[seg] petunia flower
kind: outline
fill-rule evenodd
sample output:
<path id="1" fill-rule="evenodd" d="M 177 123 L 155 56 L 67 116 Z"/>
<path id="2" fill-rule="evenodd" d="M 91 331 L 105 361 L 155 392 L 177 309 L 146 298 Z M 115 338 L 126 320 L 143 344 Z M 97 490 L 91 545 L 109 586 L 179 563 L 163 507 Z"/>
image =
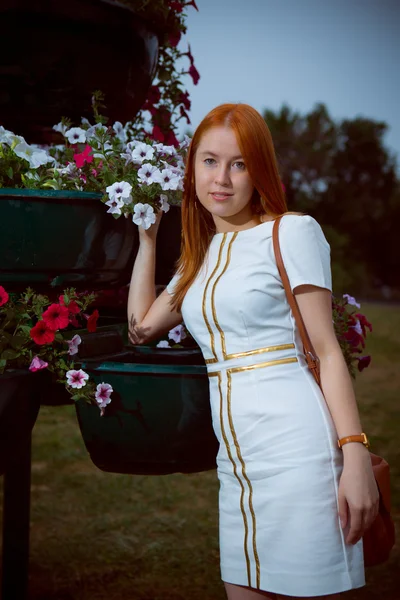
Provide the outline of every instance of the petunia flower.
<path id="1" fill-rule="evenodd" d="M 83 167 L 85 163 L 92 163 L 93 161 L 93 154 L 91 154 L 92 150 L 91 146 L 90 145 L 86 145 L 84 150 L 80 153 L 77 153 L 73 156 L 77 167 L 79 168 Z"/>
<path id="2" fill-rule="evenodd" d="M 139 181 L 147 185 L 157 182 L 157 178 L 159 173 L 159 169 L 149 163 L 144 163 L 141 167 L 137 172 Z"/>
<path id="3" fill-rule="evenodd" d="M 162 211 L 166 213 L 167 212 L 169 211 L 170 207 L 169 203 L 168 202 L 168 198 L 166 195 L 162 194 L 160 196 L 160 206 Z"/>
<path id="4" fill-rule="evenodd" d="M 85 143 L 88 138 L 87 137 L 87 132 L 83 129 L 79 127 L 73 127 L 71 128 L 65 132 L 65 136 L 70 144 Z"/>
<path id="5" fill-rule="evenodd" d="M 190 67 L 188 72 L 191 77 L 192 77 L 193 83 L 195 85 L 197 85 L 199 81 L 200 77 L 200 75 L 193 63 Z"/>
<path id="6" fill-rule="evenodd" d="M 67 343 L 69 347 L 68 352 L 70 356 L 77 354 L 79 350 L 78 346 L 80 345 L 82 341 L 80 336 L 76 334 L 71 340 L 66 340 Z"/>
<path id="7" fill-rule="evenodd" d="M 371 356 L 369 355 L 365 355 L 367 356 L 357 357 L 358 363 L 358 369 L 361 373 L 363 369 L 368 367 L 371 361 Z"/>
<path id="8" fill-rule="evenodd" d="M 81 369 L 77 370 L 70 370 L 66 372 L 67 384 L 71 387 L 75 389 L 80 389 L 85 386 L 88 379 L 89 379 L 89 375 Z"/>
<path id="9" fill-rule="evenodd" d="M 60 120 L 60 122 L 52 127 L 53 130 L 57 132 L 60 132 L 64 137 L 67 130 L 67 128 Z"/>
<path id="10" fill-rule="evenodd" d="M 0 286 L 0 306 L 1 306 L 5 305 L 8 301 L 9 299 L 9 295 L 6 291 L 3 286 Z"/>
<path id="11" fill-rule="evenodd" d="M 113 124 L 113 129 L 116 133 L 116 137 L 123 143 L 125 143 L 127 139 L 127 134 L 125 129 L 121 122 L 117 121 Z"/>
<path id="12" fill-rule="evenodd" d="M 59 304 L 54 303 L 43 313 L 42 317 L 48 328 L 54 331 L 67 327 L 69 323 L 69 313 L 68 308 Z"/>
<path id="13" fill-rule="evenodd" d="M 153 147 L 145 143 L 138 143 L 131 153 L 131 159 L 133 163 L 138 164 L 142 164 L 146 160 L 152 160 L 154 156 L 155 152 Z"/>
<path id="14" fill-rule="evenodd" d="M 54 162 L 54 158 L 49 155 L 46 151 L 42 150 L 38 150 L 23 141 L 19 143 L 15 146 L 13 150 L 16 155 L 23 159 L 27 160 L 31 168 L 37 168 L 41 166 L 50 162 Z"/>
<path id="15" fill-rule="evenodd" d="M 35 372 L 43 369 L 48 367 L 48 363 L 44 361 L 40 358 L 40 357 L 36 356 L 32 359 L 31 365 L 30 363 L 29 369 L 31 372 Z"/>
<path id="16" fill-rule="evenodd" d="M 114 197 L 104 203 L 111 208 L 106 213 L 122 215 L 121 214 L 121 209 L 124 205 L 124 203 L 123 199 Z"/>
<path id="17" fill-rule="evenodd" d="M 121 182 L 116 182 L 105 189 L 110 199 L 120 199 L 127 198 L 131 195 L 132 187 L 130 183 L 123 181 L 119 181 Z"/>
<path id="18" fill-rule="evenodd" d="M 146 231 L 156 220 L 156 216 L 153 207 L 148 204 L 137 203 L 134 207 L 134 213 L 132 217 L 132 221 L 137 225 L 143 227 Z"/>
<path id="19" fill-rule="evenodd" d="M 96 123 L 95 125 L 89 127 L 86 131 L 86 141 L 90 141 L 94 139 L 101 140 L 102 135 L 104 135 L 107 131 L 107 127 L 100 123 Z"/>
<path id="20" fill-rule="evenodd" d="M 360 308 L 360 304 L 355 300 L 355 298 L 347 294 L 343 294 L 343 298 L 345 298 L 346 299 L 348 304 L 353 305 L 359 308 Z"/>
<path id="21" fill-rule="evenodd" d="M 169 331 L 168 334 L 169 339 L 171 339 L 175 341 L 175 343 L 179 343 L 184 339 L 188 336 L 187 335 L 182 324 L 179 324 L 174 328 Z"/>
<path id="22" fill-rule="evenodd" d="M 172 348 L 167 340 L 161 340 L 157 345 L 156 347 L 161 348 Z"/>
<path id="23" fill-rule="evenodd" d="M 79 314 L 81 310 L 81 309 L 75 300 L 70 300 L 70 302 L 66 305 L 65 302 L 64 295 L 60 295 L 59 298 L 59 302 L 62 306 L 66 306 L 67 308 L 69 313 L 72 314 Z"/>
<path id="24" fill-rule="evenodd" d="M 96 332 L 97 326 L 97 321 L 99 317 L 99 312 L 96 308 L 88 318 L 87 323 L 87 330 L 92 333 Z"/>
<path id="25" fill-rule="evenodd" d="M 40 320 L 30 331 L 30 336 L 36 344 L 41 345 L 47 344 L 53 342 L 55 338 L 55 332 L 49 328 L 44 320 Z"/>
<path id="26" fill-rule="evenodd" d="M 96 388 L 95 398 L 98 405 L 100 409 L 100 415 L 103 416 L 105 411 L 104 410 L 111 401 L 111 394 L 113 393 L 113 389 L 111 385 L 103 382 L 98 384 Z"/>
<path id="27" fill-rule="evenodd" d="M 172 190 L 177 190 L 179 186 L 180 179 L 176 173 L 172 169 L 168 168 L 161 171 L 154 175 L 155 181 L 161 185 L 163 191 Z"/>

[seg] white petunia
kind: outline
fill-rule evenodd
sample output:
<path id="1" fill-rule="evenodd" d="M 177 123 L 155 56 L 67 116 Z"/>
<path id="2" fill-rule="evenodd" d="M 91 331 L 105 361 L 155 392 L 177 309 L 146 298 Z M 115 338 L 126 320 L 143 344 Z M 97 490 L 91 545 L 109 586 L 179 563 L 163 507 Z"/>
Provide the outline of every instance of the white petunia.
<path id="1" fill-rule="evenodd" d="M 107 127 L 100 123 L 98 123 L 93 126 L 89 127 L 85 133 L 86 133 L 86 140 L 89 141 L 93 139 L 101 139 L 102 135 L 106 133 L 107 131 Z"/>
<path id="2" fill-rule="evenodd" d="M 167 340 L 161 340 L 157 345 L 156 347 L 161 348 L 172 348 Z"/>
<path id="3" fill-rule="evenodd" d="M 134 207 L 134 213 L 132 217 L 132 221 L 137 225 L 143 227 L 146 231 L 156 220 L 156 215 L 152 206 L 148 204 L 138 203 Z"/>
<path id="4" fill-rule="evenodd" d="M 110 207 L 107 213 L 121 215 L 121 209 L 124 205 L 124 201 L 120 198 L 116 197 L 113 197 L 108 200 L 105 204 Z"/>
<path id="5" fill-rule="evenodd" d="M 11 147 L 12 150 L 16 145 L 17 145 L 21 143 L 26 143 L 25 139 L 21 136 L 17 135 L 10 131 L 6 130 L 5 129 L 3 133 L 0 132 L 0 142 L 5 143 Z"/>
<path id="6" fill-rule="evenodd" d="M 191 138 L 189 137 L 185 134 L 182 141 L 180 143 L 180 149 L 185 150 L 188 148 L 191 142 Z"/>
<path id="7" fill-rule="evenodd" d="M 169 339 L 171 339 L 175 341 L 175 343 L 179 343 L 184 339 L 188 336 L 187 335 L 184 329 L 184 326 L 180 324 L 181 325 L 178 325 L 174 328 L 169 331 L 168 334 Z"/>
<path id="8" fill-rule="evenodd" d="M 60 121 L 58 124 L 54 125 L 52 129 L 57 132 L 60 132 L 64 137 L 67 130 L 67 127 Z"/>
<path id="9" fill-rule="evenodd" d="M 152 160 L 154 156 L 154 149 L 150 145 L 143 143 L 138 143 L 131 153 L 131 160 L 136 164 L 142 164 L 146 160 Z"/>
<path id="10" fill-rule="evenodd" d="M 144 163 L 138 171 L 138 177 L 139 181 L 148 185 L 157 182 L 160 175 L 160 172 L 158 168 L 154 166 L 149 163 Z"/>
<path id="11" fill-rule="evenodd" d="M 116 137 L 123 143 L 125 143 L 127 139 L 127 134 L 125 129 L 121 122 L 115 122 L 112 129 L 116 132 Z"/>
<path id="12" fill-rule="evenodd" d="M 156 149 L 159 154 L 170 155 L 172 156 L 175 155 L 176 151 L 175 147 L 173 145 L 167 146 L 161 143 L 156 143 L 158 144 L 154 144 L 154 148 Z"/>
<path id="13" fill-rule="evenodd" d="M 124 181 L 116 182 L 105 189 L 111 199 L 115 198 L 119 199 L 123 199 L 128 198 L 131 194 L 132 189 L 132 185 Z"/>
<path id="14" fill-rule="evenodd" d="M 81 124 L 84 124 L 89 126 L 90 128 L 91 126 L 91 125 L 88 119 L 84 117 L 81 117 Z"/>
<path id="15" fill-rule="evenodd" d="M 166 195 L 162 194 L 160 196 L 160 202 L 161 210 L 166 213 L 167 212 L 169 211 L 170 207 L 169 203 L 168 202 L 168 198 Z"/>
<path id="16" fill-rule="evenodd" d="M 76 166 L 76 164 L 71 162 L 67 166 L 60 169 L 59 168 L 59 173 L 68 177 L 69 178 L 74 178 L 78 176 L 78 169 Z"/>
<path id="17" fill-rule="evenodd" d="M 50 156 L 43 150 L 37 150 L 28 144 L 24 141 L 16 145 L 14 149 L 14 153 L 19 157 L 24 159 L 28 161 L 31 168 L 37 168 L 41 166 L 50 162 L 54 162 L 54 159 Z"/>
<path id="18" fill-rule="evenodd" d="M 112 151 L 113 148 L 111 143 L 107 142 L 103 145 L 104 149 L 105 154 L 106 154 Z M 105 157 L 103 153 L 101 152 L 94 152 L 93 155 L 96 158 L 105 159 Z"/>
<path id="19" fill-rule="evenodd" d="M 82 341 L 80 336 L 76 334 L 71 340 L 66 340 L 67 343 L 69 347 L 68 351 L 69 355 L 74 355 L 78 353 L 81 342 Z"/>
<path id="20" fill-rule="evenodd" d="M 68 140 L 70 144 L 83 143 L 86 141 L 86 131 L 83 129 L 79 127 L 73 127 L 71 128 L 65 132 L 65 136 Z"/>
<path id="21" fill-rule="evenodd" d="M 353 326 L 352 326 L 356 332 L 360 335 L 362 335 L 363 332 L 362 331 L 361 325 L 359 320 L 357 318 L 356 324 Z"/>
<path id="22" fill-rule="evenodd" d="M 180 179 L 176 173 L 170 168 L 166 168 L 168 169 L 164 169 L 155 176 L 155 181 L 161 185 L 163 191 L 170 190 L 178 190 L 180 183 Z"/>

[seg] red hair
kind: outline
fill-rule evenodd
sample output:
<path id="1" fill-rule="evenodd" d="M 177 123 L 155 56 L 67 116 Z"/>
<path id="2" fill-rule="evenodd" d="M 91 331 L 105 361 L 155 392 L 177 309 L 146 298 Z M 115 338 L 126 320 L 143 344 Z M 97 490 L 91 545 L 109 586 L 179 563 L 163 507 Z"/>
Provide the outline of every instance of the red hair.
<path id="1" fill-rule="evenodd" d="M 249 175 L 255 188 L 251 202 L 255 213 L 276 217 L 288 211 L 279 172 L 271 134 L 266 123 L 260 114 L 252 107 L 246 104 L 235 104 L 227 103 L 218 106 L 209 112 L 196 129 L 188 150 L 184 180 L 184 189 L 181 209 L 182 227 L 181 253 L 177 263 L 177 270 L 180 276 L 175 288 L 174 298 L 171 302 L 173 307 L 180 310 L 185 294 L 193 282 L 201 267 L 211 240 L 216 231 L 212 216 L 199 202 L 195 202 L 195 188 L 194 161 L 197 149 L 203 134 L 213 127 L 230 127 L 234 132 Z"/>

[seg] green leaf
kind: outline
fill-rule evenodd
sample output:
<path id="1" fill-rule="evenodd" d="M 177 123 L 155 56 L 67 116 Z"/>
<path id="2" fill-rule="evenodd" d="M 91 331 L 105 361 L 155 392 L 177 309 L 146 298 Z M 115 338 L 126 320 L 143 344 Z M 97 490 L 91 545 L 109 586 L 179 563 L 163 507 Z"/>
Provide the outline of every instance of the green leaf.
<path id="1" fill-rule="evenodd" d="M 75 401 L 79 400 L 83 397 L 82 396 L 78 394 L 73 394 L 75 395 L 72 395 L 71 399 Z"/>
<path id="2" fill-rule="evenodd" d="M 1 359 L 8 360 L 13 360 L 19 357 L 20 355 L 20 353 L 15 351 L 16 350 L 9 349 L 7 349 L 3 351 L 1 355 Z"/>
<path id="3" fill-rule="evenodd" d="M 8 362 L 4 359 L 0 359 L 0 369 L 5 367 L 7 363 Z"/>
<path id="4" fill-rule="evenodd" d="M 13 171 L 12 167 L 9 167 L 9 168 L 6 172 L 9 178 L 12 179 L 13 179 L 14 172 Z"/>
<path id="5" fill-rule="evenodd" d="M 29 336 L 32 328 L 28 325 L 21 325 L 19 328 L 23 333 Z"/>

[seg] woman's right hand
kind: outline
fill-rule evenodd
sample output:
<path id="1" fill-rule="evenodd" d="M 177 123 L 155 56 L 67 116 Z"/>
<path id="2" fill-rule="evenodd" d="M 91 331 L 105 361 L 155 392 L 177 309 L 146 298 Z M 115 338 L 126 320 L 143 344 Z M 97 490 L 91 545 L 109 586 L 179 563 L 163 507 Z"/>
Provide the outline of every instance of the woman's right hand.
<path id="1" fill-rule="evenodd" d="M 154 243 L 156 240 L 158 230 L 163 212 L 160 208 L 156 214 L 156 221 L 148 229 L 144 229 L 144 228 L 140 226 L 138 227 L 139 233 L 139 238 L 140 242 L 147 242 L 149 241 Z"/>

